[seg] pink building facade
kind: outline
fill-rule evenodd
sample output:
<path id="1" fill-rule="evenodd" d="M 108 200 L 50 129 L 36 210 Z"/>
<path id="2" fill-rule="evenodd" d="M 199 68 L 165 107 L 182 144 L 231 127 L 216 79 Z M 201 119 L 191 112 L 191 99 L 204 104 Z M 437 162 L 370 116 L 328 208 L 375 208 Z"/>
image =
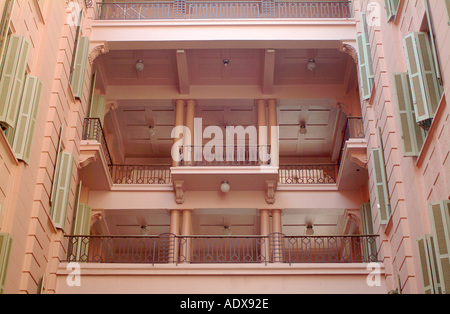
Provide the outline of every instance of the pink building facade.
<path id="1" fill-rule="evenodd" d="M 252 293 L 297 294 L 301 293 L 402 294 L 448 293 L 450 284 L 450 111 L 446 104 L 449 53 L 450 4 L 449 0 L 305 1 L 118 1 L 1 0 L 0 132 L 0 294 L 149 293 L 153 294 Z"/>

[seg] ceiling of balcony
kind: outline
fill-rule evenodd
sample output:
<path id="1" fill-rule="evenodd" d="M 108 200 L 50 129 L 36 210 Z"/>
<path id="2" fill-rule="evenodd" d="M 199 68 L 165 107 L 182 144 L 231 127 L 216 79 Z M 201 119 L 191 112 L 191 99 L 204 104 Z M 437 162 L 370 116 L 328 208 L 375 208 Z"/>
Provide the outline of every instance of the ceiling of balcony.
<path id="1" fill-rule="evenodd" d="M 96 63 L 99 74 L 98 88 L 105 91 L 120 87 L 129 87 L 144 86 L 151 88 L 178 90 L 177 96 L 194 87 L 222 86 L 227 87 L 259 86 L 263 90 L 270 91 L 278 86 L 341 86 L 345 91 L 355 85 L 356 81 L 354 61 L 350 56 L 335 49 L 278 49 L 272 53 L 264 49 L 200 49 L 182 50 L 114 50 L 98 58 Z M 130 92 L 118 101 L 118 106 L 113 115 L 108 115 L 105 120 L 105 129 L 121 141 L 114 148 L 124 161 L 139 158 L 141 162 L 145 162 L 145 158 L 169 158 L 173 142 L 171 135 L 175 117 L 174 104 L 174 95 L 165 99 L 141 99 Z M 334 108 L 334 98 L 322 99 L 323 94 L 318 94 L 316 99 L 279 99 L 278 114 L 278 122 L 280 126 L 280 155 L 287 157 L 316 157 L 323 158 L 323 162 L 330 162 L 336 158 L 336 147 L 332 144 L 341 137 L 341 117 L 338 110 Z M 234 99 L 215 99 L 208 97 L 197 99 L 196 118 L 202 118 L 203 127 L 215 125 L 223 128 L 228 125 L 257 125 L 257 113 L 253 97 L 246 99 L 241 96 Z M 299 123 L 306 122 L 308 131 L 306 135 L 299 134 Z M 307 70 L 307 64 L 309 59 L 314 59 L 317 65 L 314 71 Z M 135 67 L 137 60 L 143 60 L 145 67 L 140 73 Z M 150 125 L 156 126 L 156 134 L 151 138 L 148 129 Z M 226 59 L 230 61 L 226 67 L 223 61 Z"/>
<path id="2" fill-rule="evenodd" d="M 223 235 L 224 231 L 224 226 L 230 226 L 231 235 L 260 235 L 260 216 L 257 209 L 196 209 L 192 217 L 192 233 L 196 235 Z M 310 223 L 314 226 L 315 235 L 342 235 L 346 226 L 346 211 L 343 209 L 324 210 L 312 209 L 285 209 L 282 216 L 283 233 L 288 236 L 292 236 L 305 235 L 306 225 Z M 140 235 L 141 226 L 147 226 L 148 235 L 158 235 L 170 232 L 170 218 L 167 210 L 136 210 L 129 209 L 125 210 L 105 210 L 104 215 L 110 233 L 116 235 L 128 236 L 133 235 Z"/>

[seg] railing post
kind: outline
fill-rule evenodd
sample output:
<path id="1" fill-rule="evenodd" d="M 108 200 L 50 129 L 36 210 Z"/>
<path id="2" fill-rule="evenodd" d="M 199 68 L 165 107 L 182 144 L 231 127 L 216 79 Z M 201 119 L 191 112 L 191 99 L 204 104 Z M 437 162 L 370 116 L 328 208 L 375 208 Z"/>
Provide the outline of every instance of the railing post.
<path id="1" fill-rule="evenodd" d="M 177 19 L 182 19 L 186 18 L 186 7 L 187 9 L 186 1 L 184 0 L 175 0 L 173 3 L 173 7 L 174 13 L 173 11 L 174 16 L 173 17 Z"/>
<path id="2" fill-rule="evenodd" d="M 261 0 L 261 5 L 262 17 L 267 18 L 274 18 L 275 16 L 275 1 L 273 0 Z"/>

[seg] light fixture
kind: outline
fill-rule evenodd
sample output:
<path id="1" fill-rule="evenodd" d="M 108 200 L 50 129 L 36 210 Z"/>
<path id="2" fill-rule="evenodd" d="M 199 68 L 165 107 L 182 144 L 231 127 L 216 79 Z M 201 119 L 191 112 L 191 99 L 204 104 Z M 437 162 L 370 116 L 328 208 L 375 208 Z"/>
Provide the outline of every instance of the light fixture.
<path id="1" fill-rule="evenodd" d="M 136 70 L 140 72 L 143 71 L 145 66 L 143 60 L 138 60 L 136 64 Z"/>
<path id="2" fill-rule="evenodd" d="M 156 133 L 155 126 L 149 126 L 149 133 L 150 137 L 152 137 L 156 135 Z"/>
<path id="3" fill-rule="evenodd" d="M 299 133 L 303 135 L 307 134 L 306 124 L 305 122 L 301 122 L 300 125 Z"/>
<path id="4" fill-rule="evenodd" d="M 313 226 L 312 224 L 308 225 L 307 225 L 305 233 L 307 236 L 311 236 L 314 235 L 314 231 Z"/>
<path id="5" fill-rule="evenodd" d="M 149 231 L 147 226 L 142 226 L 141 225 L 140 234 L 144 236 L 145 236 L 146 234 L 147 236 Z"/>
<path id="6" fill-rule="evenodd" d="M 229 59 L 224 59 L 223 62 L 224 66 L 227 67 L 229 65 L 230 61 Z"/>
<path id="7" fill-rule="evenodd" d="M 231 234 L 231 227 L 227 225 L 225 225 L 223 230 L 223 234 L 226 236 L 230 236 Z"/>
<path id="8" fill-rule="evenodd" d="M 230 188 L 230 186 L 228 182 L 229 181 L 223 181 L 220 188 L 222 192 L 226 193 L 229 192 Z"/>
<path id="9" fill-rule="evenodd" d="M 307 66 L 307 68 L 311 71 L 315 70 L 316 68 L 316 63 L 314 59 L 309 59 Z"/>

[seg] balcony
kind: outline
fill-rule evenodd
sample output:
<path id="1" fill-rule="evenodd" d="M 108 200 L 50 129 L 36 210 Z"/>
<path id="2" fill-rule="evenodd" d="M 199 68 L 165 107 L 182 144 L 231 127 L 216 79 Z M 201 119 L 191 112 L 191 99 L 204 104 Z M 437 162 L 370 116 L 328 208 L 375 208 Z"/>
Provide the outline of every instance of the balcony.
<path id="1" fill-rule="evenodd" d="M 269 180 L 274 180 L 280 185 L 290 186 L 321 185 L 335 185 L 342 184 L 346 186 L 363 184 L 367 178 L 363 173 L 356 177 L 354 172 L 361 172 L 360 158 L 364 159 L 366 148 L 362 117 L 349 117 L 346 125 L 338 163 L 330 164 L 282 164 L 277 167 L 272 167 L 270 145 L 228 147 L 212 146 L 183 146 L 179 148 L 178 163 L 176 167 L 166 164 L 141 165 L 119 164 L 114 163 L 99 119 L 85 118 L 81 149 L 86 160 L 85 166 L 83 171 L 87 174 L 85 183 L 109 188 L 113 185 L 171 185 L 175 182 L 185 180 L 186 176 L 197 176 L 200 180 L 194 180 L 196 184 L 188 188 L 192 190 L 207 190 L 213 186 L 211 179 L 221 174 L 221 180 L 229 180 L 231 176 L 246 174 L 238 185 L 243 189 L 251 187 L 258 189 L 254 180 L 255 174 L 263 184 Z M 102 161 L 101 167 L 96 163 L 90 165 L 89 160 Z M 353 181 L 344 180 L 347 176 L 353 176 Z"/>
<path id="2" fill-rule="evenodd" d="M 177 236 L 173 234 L 162 234 L 158 236 L 65 236 L 69 243 L 68 249 L 67 262 L 98 263 L 142 263 L 154 265 L 159 264 L 209 264 L 213 263 L 240 264 L 259 263 L 265 265 L 276 263 L 284 263 L 288 265 L 300 263 L 363 263 L 378 262 L 376 246 L 377 236 L 373 235 L 317 236 L 286 236 L 282 234 L 273 233 L 267 236 Z"/>
<path id="3" fill-rule="evenodd" d="M 136 20 L 171 19 L 186 19 L 190 20 L 203 19 L 345 19 L 352 18 L 352 12 L 351 1 L 276 1 L 270 0 L 248 1 L 189 1 L 178 0 L 174 1 L 154 1 L 132 2 L 127 1 L 119 2 L 98 2 L 94 4 L 95 16 L 96 20 Z"/>

